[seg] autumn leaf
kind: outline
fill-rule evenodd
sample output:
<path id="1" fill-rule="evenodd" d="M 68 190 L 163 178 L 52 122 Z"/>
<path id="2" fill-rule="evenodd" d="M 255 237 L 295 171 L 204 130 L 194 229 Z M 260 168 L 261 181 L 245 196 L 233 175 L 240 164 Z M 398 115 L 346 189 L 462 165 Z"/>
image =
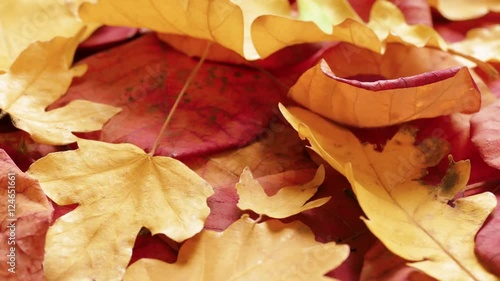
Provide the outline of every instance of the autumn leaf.
<path id="1" fill-rule="evenodd" d="M 0 76 L 0 100 L 1 116 L 9 114 L 15 126 L 29 133 L 34 140 L 40 143 L 55 145 L 60 145 L 75 142 L 77 138 L 72 132 L 86 132 L 99 130 L 106 121 L 121 110 L 111 106 L 80 100 L 74 101 L 64 107 L 55 110 L 45 111 L 48 106 L 63 95 L 67 89 L 73 77 L 81 75 L 85 70 L 85 66 L 71 67 L 73 54 L 78 43 L 77 37 L 73 38 L 63 38 L 59 37 L 46 42 L 40 42 L 32 44 L 24 51 L 20 55 L 12 65 L 8 72 Z"/>
<path id="2" fill-rule="evenodd" d="M 448 19 L 453 20 L 465 20 L 480 17 L 490 12 L 500 12 L 500 3 L 496 1 L 484 0 L 469 1 L 467 0 L 428 0 L 431 6 L 437 9 L 442 15 Z"/>
<path id="3" fill-rule="evenodd" d="M 282 187 L 275 195 L 268 196 L 258 181 L 253 178 L 252 174 L 248 168 L 244 169 L 241 175 L 240 181 L 236 185 L 236 189 L 238 193 L 239 201 L 237 205 L 241 210 L 251 210 L 260 215 L 265 215 L 274 218 L 286 218 L 301 212 L 307 210 L 321 206 L 327 202 L 331 197 L 327 197 L 311 201 L 306 203 L 316 192 L 318 188 L 324 180 L 324 169 L 321 165 L 317 171 L 315 177 L 309 182 L 301 185 Z"/>
<path id="4" fill-rule="evenodd" d="M 455 50 L 461 53 L 469 55 L 479 59 L 486 62 L 500 62 L 500 42 L 497 40 L 500 36 L 500 25 L 498 24 L 483 28 L 478 28 L 468 31 L 464 40 L 451 44 L 450 43 L 450 48 Z M 500 10 L 500 4 L 499 7 Z"/>
<path id="5" fill-rule="evenodd" d="M 500 118 L 498 114 L 500 107 L 500 102 L 498 99 L 496 102 L 473 116 L 471 120 L 471 125 L 472 141 L 478 149 L 485 162 L 492 167 L 500 170 Z"/>
<path id="6" fill-rule="evenodd" d="M 359 127 L 377 127 L 391 125 L 422 118 L 427 118 L 450 114 L 456 112 L 473 113 L 480 109 L 481 95 L 467 67 L 446 68 L 458 64 L 450 56 L 439 51 L 405 46 L 398 44 L 389 44 L 385 53 L 381 55 L 346 44 L 339 44 L 323 55 L 328 59 L 329 63 L 324 60 L 304 73 L 290 90 L 288 95 L 301 105 L 325 117 L 341 123 Z M 329 65 L 335 68 L 333 72 Z M 421 58 L 428 58 L 428 61 Z"/>
<path id="7" fill-rule="evenodd" d="M 44 270 L 42 264 L 44 254 L 45 236 L 52 217 L 53 209 L 49 202 L 42 191 L 37 181 L 27 175 L 20 170 L 3 150 L 0 150 L 0 199 L 1 197 L 0 206 L 1 210 L 0 216 L 1 226 L 0 242 L 2 246 L 0 250 L 1 257 L 0 276 L 2 280 L 42 280 L 44 277 Z"/>
<path id="8" fill-rule="evenodd" d="M 44 266 L 48 280 L 79 280 L 84 279 L 107 280 L 121 279 L 132 253 L 132 247 L 137 234 L 143 226 L 149 229 L 153 234 L 162 233 L 179 243 L 201 231 L 209 210 L 206 200 L 213 192 L 211 186 L 179 161 L 166 157 L 153 157 L 144 153 L 141 149 L 130 144 L 111 144 L 86 140 L 78 140 L 79 150 L 50 154 L 34 163 L 29 169 L 28 174 L 38 179 L 45 193 L 59 205 L 80 204 L 75 210 L 57 220 L 55 224 L 49 229 L 46 242 Z"/>
<path id="9" fill-rule="evenodd" d="M 174 265 L 151 259 L 142 259 L 135 263 L 127 269 L 124 280 L 162 280 L 167 276 L 176 280 L 305 280 L 333 280 L 322 275 L 340 264 L 348 256 L 349 248 L 345 245 L 337 245 L 333 242 L 322 244 L 314 240 L 314 235 L 307 226 L 297 221 L 287 224 L 272 220 L 257 224 L 245 215 L 222 233 L 206 230 L 182 244 L 177 261 Z"/>
<path id="10" fill-rule="evenodd" d="M 77 35 L 82 28 L 87 27 L 85 34 L 80 38 L 82 40 L 91 34 L 98 26 L 97 24 L 88 24 L 84 23 L 75 15 L 71 11 L 70 7 L 63 1 L 55 1 L 35 0 L 27 1 L 5 0 L 0 3 L 0 13 L 2 16 L 2 23 L 0 26 L 0 72 L 3 70 L 8 70 L 11 65 L 20 54 L 24 50 L 29 47 L 29 45 L 38 41 L 45 42 L 50 40 L 58 36 L 65 37 L 72 37 Z"/>
<path id="11" fill-rule="evenodd" d="M 493 194 L 487 192 L 465 198 L 453 199 L 464 187 L 469 177 L 470 165 L 468 161 L 450 162 L 450 167 L 441 183 L 435 187 L 430 187 L 419 180 L 426 174 L 426 168 L 436 165 L 445 153 L 442 142 L 438 139 L 429 139 L 415 147 L 415 133 L 409 129 L 402 129 L 385 145 L 382 152 L 377 152 L 371 145 L 363 145 L 351 132 L 332 123 L 309 111 L 294 107 L 287 109 L 282 106 L 280 108 L 284 116 L 299 133 L 302 138 L 307 138 L 311 144 L 311 148 L 348 179 L 367 218 L 363 218 L 369 229 L 394 253 L 410 261 L 409 265 L 419 269 L 440 280 L 498 280 L 481 265 L 474 254 L 474 237 L 488 215 L 495 208 L 496 202 Z M 447 204 L 453 200 L 453 207 Z"/>
<path id="12" fill-rule="evenodd" d="M 497 254 L 500 253 L 500 237 L 498 234 L 500 230 L 500 205 L 497 206 L 486 222 L 482 229 L 478 233 L 476 237 L 476 247 L 475 251 L 481 261 L 485 266 L 490 271 L 500 277 L 500 255 Z M 496 191 L 496 195 L 497 201 L 500 200 L 500 187 L 497 183 Z"/>

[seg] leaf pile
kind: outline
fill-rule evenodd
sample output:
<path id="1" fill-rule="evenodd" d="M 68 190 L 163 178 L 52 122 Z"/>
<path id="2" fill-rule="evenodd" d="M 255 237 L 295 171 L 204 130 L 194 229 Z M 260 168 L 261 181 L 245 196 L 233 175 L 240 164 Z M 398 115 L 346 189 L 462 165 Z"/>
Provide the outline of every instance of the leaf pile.
<path id="1" fill-rule="evenodd" d="M 166 276 L 173 280 L 492 280 L 500 279 L 497 200 L 500 195 L 499 61 L 499 6 L 491 1 L 349 1 L 345 0 L 171 1 L 121 1 L 113 0 L 23 1 L 6 0 L 0 4 L 0 171 L 2 280 L 163 280 Z"/>

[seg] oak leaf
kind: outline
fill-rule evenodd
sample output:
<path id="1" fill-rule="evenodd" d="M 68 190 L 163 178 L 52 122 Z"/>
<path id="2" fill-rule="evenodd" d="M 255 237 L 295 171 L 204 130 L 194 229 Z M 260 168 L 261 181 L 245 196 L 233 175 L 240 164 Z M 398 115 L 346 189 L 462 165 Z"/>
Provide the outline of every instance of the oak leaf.
<path id="1" fill-rule="evenodd" d="M 389 44 L 383 56 L 348 44 L 340 44 L 326 52 L 324 56 L 330 63 L 323 60 L 303 74 L 289 92 L 290 97 L 303 106 L 325 117 L 341 123 L 359 127 L 377 127 L 391 125 L 422 118 L 427 118 L 450 114 L 455 112 L 472 113 L 480 109 L 481 95 L 467 67 L 445 68 L 458 64 L 450 56 L 440 51 L 405 46 L 398 44 Z M 368 82 L 362 81 L 365 76 Z M 334 68 L 333 72 L 329 64 Z"/>
<path id="2" fill-rule="evenodd" d="M 5 0 L 0 2 L 0 13 L 2 16 L 2 23 L 0 26 L 0 72 L 8 69 L 22 51 L 26 49 L 31 44 L 38 41 L 44 42 L 52 39 L 58 36 L 65 37 L 72 37 L 77 35 L 80 30 L 86 26 L 87 28 L 84 35 L 80 38 L 82 40 L 91 34 L 97 28 L 98 24 L 88 24 L 84 23 L 75 15 L 71 13 L 70 8 L 64 1 L 57 1 L 35 0 L 27 1 Z"/>
<path id="3" fill-rule="evenodd" d="M 349 247 L 345 245 L 338 245 L 333 242 L 322 244 L 314 240 L 314 235 L 307 226 L 297 221 L 287 224 L 274 219 L 259 224 L 245 216 L 221 232 L 206 230 L 185 242 L 181 247 L 176 264 L 170 264 L 151 259 L 142 259 L 130 266 L 127 270 L 124 280 L 164 280 L 165 276 L 177 280 L 284 280 L 333 280 L 323 275 L 343 262 L 349 254 Z"/>
<path id="4" fill-rule="evenodd" d="M 0 217 L 1 225 L 0 242 L 2 246 L 0 249 L 0 278 L 3 280 L 25 280 L 30 281 L 42 280 L 44 277 L 42 263 L 44 256 L 45 235 L 52 219 L 53 209 L 36 180 L 28 176 L 20 170 L 3 150 L 0 150 L 0 196 L 1 200 L 0 205 Z"/>
<path id="5" fill-rule="evenodd" d="M 427 168 L 436 165 L 441 159 L 444 153 L 442 141 L 436 138 L 424 140 L 419 146 L 415 146 L 415 132 L 408 128 L 400 130 L 384 147 L 382 152 L 376 151 L 373 146 L 362 144 L 350 131 L 332 123 L 309 111 L 295 107 L 287 109 L 281 106 L 281 110 L 284 116 L 299 133 L 301 137 L 309 140 L 312 149 L 328 162 L 335 169 L 347 177 L 367 218 L 363 219 L 372 233 L 379 238 L 389 250 L 409 261 L 409 265 L 418 268 L 433 277 L 442 280 L 498 280 L 482 266 L 474 254 L 474 236 L 497 203 L 493 193 L 486 192 L 465 198 L 453 199 L 465 186 L 469 177 L 470 165 L 468 161 L 450 162 L 450 167 L 440 185 L 432 187 L 419 181 L 427 172 Z M 447 204 L 452 199 L 454 207 Z"/>
<path id="6" fill-rule="evenodd" d="M 78 36 L 71 38 L 58 37 L 46 42 L 38 42 L 31 45 L 20 54 L 7 73 L 0 75 L 0 103 L 1 115 L 9 114 L 15 126 L 29 133 L 34 140 L 40 143 L 55 145 L 61 145 L 75 142 L 77 138 L 72 132 L 86 132 L 99 130 L 106 121 L 121 110 L 120 109 L 107 105 L 81 100 L 76 100 L 61 108 L 45 112 L 46 107 L 64 95 L 74 76 L 79 76 L 85 71 L 86 67 L 82 66 L 71 68 L 73 55 L 78 43 Z"/>
<path id="7" fill-rule="evenodd" d="M 153 234 L 162 233 L 174 240 L 180 242 L 191 237 L 200 231 L 209 212 L 206 200 L 213 192 L 210 185 L 179 161 L 168 157 L 152 157 L 137 147 L 130 144 L 114 144 L 85 140 L 78 140 L 78 150 L 50 154 L 34 163 L 29 169 L 28 174 L 38 179 L 45 193 L 59 205 L 80 204 L 75 210 L 59 218 L 47 233 L 44 266 L 47 278 L 51 280 L 80 280 L 84 279 L 107 280 L 121 279 L 132 253 L 132 247 L 137 234 L 142 227 L 148 228 Z"/>
<path id="8" fill-rule="evenodd" d="M 260 215 L 265 215 L 270 217 L 279 219 L 289 217 L 298 213 L 324 205 L 332 197 L 326 197 L 307 202 L 316 192 L 318 188 L 324 180 L 325 172 L 323 166 L 320 166 L 312 180 L 302 185 L 289 186 L 283 187 L 275 194 L 271 196 L 267 194 L 257 180 L 253 178 L 252 174 L 248 168 L 244 169 L 241 175 L 240 180 L 236 185 L 236 189 L 239 197 L 239 201 L 237 205 L 241 210 L 251 210 Z"/>
<path id="9" fill-rule="evenodd" d="M 487 14 L 489 12 L 500 12 L 500 2 L 487 0 L 478 0 L 474 1 L 464 0 L 428 0 L 431 6 L 437 9 L 442 15 L 448 19 L 457 21 L 471 19 L 480 17 Z"/>

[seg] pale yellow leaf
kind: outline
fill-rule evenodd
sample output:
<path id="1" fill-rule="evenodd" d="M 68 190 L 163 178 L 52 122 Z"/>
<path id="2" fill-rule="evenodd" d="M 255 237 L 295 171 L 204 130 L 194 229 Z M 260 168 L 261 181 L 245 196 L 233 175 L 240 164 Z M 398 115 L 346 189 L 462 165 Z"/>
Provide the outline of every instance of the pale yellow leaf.
<path id="1" fill-rule="evenodd" d="M 497 279 L 480 264 L 474 253 L 474 236 L 496 204 L 495 196 L 488 192 L 454 200 L 454 207 L 447 204 L 458 192 L 464 188 L 469 176 L 470 166 L 469 161 L 451 162 L 450 167 L 441 184 L 434 187 L 425 184 L 419 180 L 426 174 L 426 168 L 437 164 L 447 151 L 441 140 L 433 138 L 423 141 L 421 145 L 415 145 L 415 131 L 404 129 L 397 133 L 384 147 L 383 152 L 377 152 L 372 145 L 363 145 L 350 131 L 336 125 L 309 111 L 298 108 L 287 109 L 281 106 L 282 113 L 303 138 L 308 139 L 312 148 L 333 167 L 347 177 L 367 218 L 363 219 L 369 228 L 391 251 L 409 261 L 409 265 L 415 267 L 440 280 L 471 280 L 484 281 Z"/>
<path id="2" fill-rule="evenodd" d="M 46 240 L 44 268 L 48 280 L 121 280 L 131 256 L 135 238 L 141 228 L 146 226 L 153 234 L 162 233 L 179 243 L 193 236 L 201 230 L 210 211 L 206 201 L 213 191 L 210 185 L 179 161 L 172 158 L 159 156 L 153 157 L 132 144 L 113 144 L 79 139 L 78 142 L 79 150 L 53 153 L 37 161 L 30 167 L 28 174 L 37 179 L 46 195 L 59 205 L 80 204 L 75 210 L 63 216 L 49 229 Z"/>
<path id="3" fill-rule="evenodd" d="M 127 270 L 124 280 L 129 281 L 139 280 L 143 281 L 164 280 L 168 276 L 169 280 L 196 281 L 203 281 L 236 280 L 240 281 L 271 280 L 302 280 L 307 281 L 334 280 L 323 275 L 341 264 L 349 254 L 349 247 L 345 245 L 337 245 L 333 242 L 323 244 L 315 241 L 314 235 L 310 229 L 299 221 L 285 224 L 277 220 L 271 220 L 257 224 L 245 215 L 222 232 L 205 230 L 183 244 L 179 252 L 179 256 L 176 263 L 170 264 L 151 259 L 142 259 L 130 266 Z"/>
<path id="4" fill-rule="evenodd" d="M 500 62 L 500 24 L 495 24 L 497 25 L 492 25 L 485 28 L 478 28 L 468 31 L 465 39 L 461 41 L 451 44 L 450 48 L 455 50 L 461 53 L 469 55 L 474 57 L 483 61 L 496 62 Z"/>
<path id="5" fill-rule="evenodd" d="M 98 26 L 97 24 L 84 24 L 76 15 L 72 14 L 65 1 L 59 0 L 1 0 L 0 5 L 0 72 L 8 70 L 10 66 L 22 51 L 31 44 L 38 41 L 48 41 L 58 36 L 65 37 L 70 37 L 75 36 L 83 27 L 87 27 L 85 35 L 80 38 L 81 41 L 91 34 Z"/>
<path id="6" fill-rule="evenodd" d="M 322 198 L 307 202 L 316 192 L 318 188 L 322 183 L 324 179 L 325 173 L 324 167 L 320 166 L 312 180 L 302 185 L 282 187 L 276 194 L 271 196 L 267 195 L 263 188 L 258 181 L 253 178 L 252 174 L 248 168 L 244 169 L 241 175 L 240 180 L 236 185 L 236 189 L 239 196 L 239 200 L 237 206 L 242 210 L 251 210 L 261 215 L 265 215 L 274 218 L 286 218 L 304 211 L 324 205 L 331 197 Z"/>
<path id="7" fill-rule="evenodd" d="M 485 15 L 489 12 L 500 12 L 500 1 L 496 0 L 428 0 L 429 4 L 433 7 L 437 9 L 442 15 L 448 19 L 453 20 L 466 20 L 480 17 Z"/>
<path id="8" fill-rule="evenodd" d="M 73 78 L 82 74 L 87 68 L 83 65 L 71 67 L 74 53 L 78 43 L 79 34 L 74 37 L 68 38 L 58 37 L 46 42 L 40 42 L 34 43 L 21 53 L 12 65 L 7 73 L 0 75 L 0 107 L 2 115 L 9 114 L 16 127 L 29 133 L 34 140 L 40 143 L 55 145 L 61 145 L 75 142 L 77 138 L 72 132 L 86 132 L 100 130 L 105 122 L 122 109 L 111 106 L 82 100 L 73 101 L 64 107 L 49 111 L 44 110 L 52 103 L 65 94 Z"/>

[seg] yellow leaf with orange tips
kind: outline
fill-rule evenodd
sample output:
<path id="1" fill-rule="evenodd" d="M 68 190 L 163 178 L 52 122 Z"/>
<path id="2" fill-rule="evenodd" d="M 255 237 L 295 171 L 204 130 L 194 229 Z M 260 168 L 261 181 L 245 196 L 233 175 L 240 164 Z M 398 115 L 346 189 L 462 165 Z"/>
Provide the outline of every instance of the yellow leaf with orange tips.
<path id="1" fill-rule="evenodd" d="M 80 204 L 75 210 L 59 218 L 54 225 L 49 228 L 46 239 L 44 268 L 47 280 L 121 280 L 131 256 L 135 238 L 142 227 L 148 228 L 153 234 L 162 233 L 179 243 L 193 236 L 201 230 L 210 211 L 205 200 L 214 193 L 210 185 L 179 161 L 172 158 L 159 156 L 153 157 L 132 144 L 114 144 L 85 140 L 78 140 L 79 150 L 53 153 L 37 161 L 30 167 L 28 174 L 37 179 L 46 195 L 59 205 Z"/>
<path id="2" fill-rule="evenodd" d="M 496 62 L 500 62 L 500 24 L 495 24 L 497 25 L 492 25 L 485 28 L 478 28 L 468 31 L 465 39 L 461 41 L 451 44 L 450 48 L 455 50 L 461 53 L 469 55 L 474 57 L 483 61 Z"/>
<path id="3" fill-rule="evenodd" d="M 254 179 L 249 169 L 245 168 L 242 173 L 239 181 L 236 185 L 236 189 L 239 196 L 239 200 L 237 205 L 240 210 L 251 210 L 260 215 L 265 215 L 274 218 L 285 218 L 297 214 L 301 212 L 321 206 L 328 202 L 331 197 L 326 197 L 314 200 L 306 203 L 316 192 L 318 188 L 324 180 L 325 172 L 324 167 L 320 165 L 313 179 L 309 182 L 302 185 L 283 187 L 274 195 L 268 196 L 258 181 Z"/>
<path id="4" fill-rule="evenodd" d="M 131 265 L 127 270 L 124 280 L 129 281 L 141 280 L 146 281 L 165 280 L 166 276 L 171 280 L 195 281 L 232 280 L 244 281 L 267 280 L 302 280 L 307 281 L 334 280 L 323 275 L 340 265 L 349 256 L 349 247 L 345 245 L 338 245 L 333 242 L 323 244 L 315 241 L 314 235 L 310 229 L 299 221 L 285 224 L 277 220 L 271 220 L 261 223 L 257 223 L 246 216 L 231 225 L 223 232 L 205 230 L 183 244 L 180 249 L 178 258 L 176 263 L 170 264 L 154 259 L 142 259 Z"/>
<path id="5" fill-rule="evenodd" d="M 415 145 L 415 131 L 411 129 L 402 129 L 390 140 L 386 143 L 382 152 L 377 152 L 372 145 L 363 145 L 350 131 L 332 123 L 309 111 L 294 107 L 287 109 L 280 105 L 283 115 L 298 132 L 301 137 L 309 140 L 312 149 L 338 171 L 347 177 L 367 218 L 363 218 L 371 232 L 381 240 L 389 250 L 409 261 L 409 265 L 415 267 L 440 280 L 476 280 L 484 281 L 497 279 L 480 264 L 474 253 L 474 237 L 490 212 L 496 207 L 496 196 L 488 192 L 454 200 L 452 206 L 448 204 L 465 186 L 468 180 L 470 171 L 470 161 L 451 162 L 446 175 L 439 186 L 429 186 L 421 181 L 427 168 L 437 164 L 447 151 L 443 140 L 433 138 L 425 140 L 419 145 Z"/>
<path id="6" fill-rule="evenodd" d="M 429 4 L 433 7 L 437 9 L 442 15 L 448 19 L 453 20 L 466 20 L 480 17 L 485 15 L 489 12 L 500 12 L 500 2 L 496 0 L 473 0 L 475 1 L 467 0 L 428 0 Z"/>
<path id="7" fill-rule="evenodd" d="M 434 117 L 458 112 L 471 113 L 478 111 L 481 105 L 481 95 L 467 67 L 446 68 L 459 64 L 449 54 L 436 50 L 410 47 L 399 44 L 388 44 L 386 52 L 382 55 L 344 43 L 328 51 L 324 56 L 331 64 L 333 71 L 324 59 L 314 67 L 306 71 L 289 91 L 289 96 L 299 104 L 331 120 L 356 127 L 376 127 L 397 124 L 417 119 Z M 374 76 L 376 81 L 360 82 L 356 76 Z"/>
<path id="8" fill-rule="evenodd" d="M 85 24 L 75 15 L 71 11 L 71 7 L 67 5 L 65 1 L 29 0 L 2 0 L 0 3 L 0 13 L 1 17 L 0 32 L 0 71 L 9 69 L 10 66 L 22 51 L 26 49 L 30 44 L 39 41 L 45 42 L 57 37 L 69 37 L 76 36 L 81 29 L 86 26 L 85 35 L 80 38 L 81 41 L 91 34 L 98 26 L 97 24 Z"/>
<path id="9" fill-rule="evenodd" d="M 20 55 L 12 65 L 7 73 L 0 75 L 0 103 L 1 115 L 9 114 L 13 123 L 16 127 L 29 133 L 34 140 L 40 143 L 55 145 L 61 145 L 75 142 L 77 138 L 72 132 L 88 132 L 98 130 L 114 115 L 121 110 L 112 106 L 81 100 L 72 101 L 67 106 L 48 111 L 44 111 L 48 106 L 65 94 L 73 78 L 82 74 L 86 70 L 85 66 L 71 67 L 74 53 L 78 43 L 78 36 L 71 38 L 64 38 L 58 37 L 46 42 L 38 42 L 31 45 L 25 50 Z"/>

